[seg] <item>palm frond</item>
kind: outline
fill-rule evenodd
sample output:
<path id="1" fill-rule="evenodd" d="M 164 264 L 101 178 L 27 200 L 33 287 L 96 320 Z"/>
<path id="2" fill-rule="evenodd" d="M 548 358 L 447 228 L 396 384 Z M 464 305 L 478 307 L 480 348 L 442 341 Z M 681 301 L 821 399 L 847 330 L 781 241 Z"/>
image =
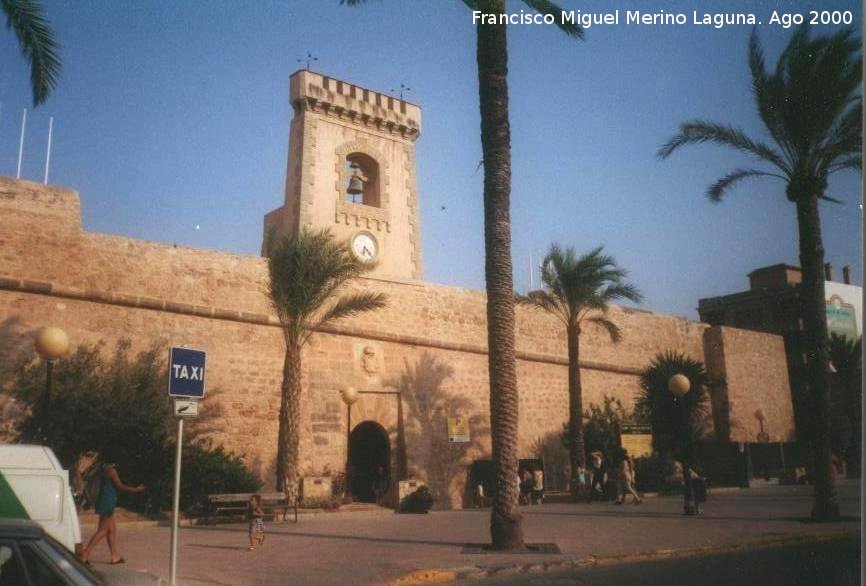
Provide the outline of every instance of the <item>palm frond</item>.
<path id="1" fill-rule="evenodd" d="M 361 292 L 346 295 L 340 298 L 332 305 L 323 311 L 309 330 L 314 330 L 340 319 L 385 307 L 387 303 L 387 298 L 383 293 L 371 292 Z"/>
<path id="2" fill-rule="evenodd" d="M 631 301 L 635 303 L 639 303 L 643 300 L 643 296 L 639 289 L 634 285 L 630 283 L 622 283 L 618 282 L 605 288 L 601 295 L 605 301 L 614 301 L 623 299 Z"/>
<path id="3" fill-rule="evenodd" d="M 304 333 L 321 321 L 314 317 L 328 312 L 323 309 L 346 283 L 370 270 L 371 266 L 361 262 L 352 255 L 346 242 L 336 240 L 328 230 L 315 231 L 305 228 L 296 234 L 290 234 L 280 239 L 270 236 L 268 244 L 269 294 L 287 337 L 296 340 L 304 339 Z"/>
<path id="4" fill-rule="evenodd" d="M 780 154 L 766 144 L 751 139 L 741 131 L 733 127 L 705 121 L 697 120 L 682 124 L 679 133 L 673 137 L 657 151 L 657 156 L 662 159 L 669 157 L 675 150 L 688 144 L 700 144 L 708 142 L 731 147 L 751 154 L 764 161 L 771 163 L 784 173 L 790 173 L 790 167 Z"/>
<path id="5" fill-rule="evenodd" d="M 597 325 L 605 329 L 614 343 L 618 343 L 621 339 L 621 329 L 613 322 L 607 318 L 602 316 L 594 316 L 588 318 L 586 321 Z"/>
<path id="6" fill-rule="evenodd" d="M 726 190 L 743 179 L 751 177 L 768 176 L 786 180 L 785 176 L 753 169 L 736 169 L 718 180 L 707 189 L 707 197 L 715 203 L 720 202 Z"/>
<path id="7" fill-rule="evenodd" d="M 843 159 L 829 166 L 828 171 L 833 172 L 843 170 L 845 169 L 862 170 L 862 157 L 859 156 Z"/>
<path id="8" fill-rule="evenodd" d="M 567 308 L 563 307 L 556 296 L 546 291 L 540 290 L 534 290 L 525 295 L 515 294 L 515 300 L 518 304 L 546 311 L 557 316 L 568 324 L 568 315 Z"/>
<path id="9" fill-rule="evenodd" d="M 15 33 L 22 53 L 29 62 L 31 70 L 31 84 L 34 106 L 42 105 L 56 86 L 61 67 L 57 44 L 50 26 L 39 3 L 33 0 L 0 0 L 0 5 L 7 18 L 7 27 Z"/>
<path id="10" fill-rule="evenodd" d="M 549 0 L 522 0 L 526 5 L 542 14 L 554 16 L 557 27 L 569 36 L 582 40 L 584 37 L 584 29 L 577 23 L 566 22 L 561 17 L 563 11 L 557 4 Z"/>

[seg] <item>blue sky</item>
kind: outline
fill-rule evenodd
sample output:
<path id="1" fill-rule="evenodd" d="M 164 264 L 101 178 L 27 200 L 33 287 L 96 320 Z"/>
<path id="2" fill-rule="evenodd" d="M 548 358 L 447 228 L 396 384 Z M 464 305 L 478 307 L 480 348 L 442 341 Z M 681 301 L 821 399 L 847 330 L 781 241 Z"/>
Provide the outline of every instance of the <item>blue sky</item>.
<path id="1" fill-rule="evenodd" d="M 407 98 L 423 107 L 423 133 L 417 144 L 425 280 L 481 290 L 484 284 L 482 183 L 474 35 L 470 11 L 458 0 L 372 0 L 362 8 L 341 7 L 338 0 L 266 2 L 121 1 L 51 2 L 43 3 L 61 44 L 64 67 L 59 86 L 45 106 L 29 111 L 23 177 L 42 181 L 49 115 L 56 118 L 50 182 L 79 190 L 86 230 L 249 254 L 259 253 L 263 214 L 282 204 L 290 116 L 288 78 L 308 50 L 319 58 L 313 69 L 374 89 L 412 88 Z M 530 253 L 536 261 L 553 241 L 582 251 L 603 244 L 645 294 L 645 308 L 696 318 L 697 298 L 745 290 L 750 269 L 779 262 L 798 264 L 795 214 L 779 182 L 746 182 L 717 206 L 704 198 L 705 188 L 726 171 L 749 162 L 748 158 L 711 145 L 687 149 L 660 163 L 654 153 L 684 119 L 697 117 L 735 124 L 760 137 L 763 132 L 752 105 L 745 53 L 750 27 L 709 28 L 690 24 L 679 27 L 600 26 L 589 29 L 580 43 L 547 26 L 509 27 L 511 112 L 513 155 L 512 229 L 516 289 L 527 288 Z M 806 13 L 813 8 L 851 10 L 854 24 L 863 22 L 860 3 L 853 0 L 772 2 L 751 0 L 697 1 L 562 0 L 562 7 L 582 11 L 645 10 L 690 13 L 694 10 L 755 12 L 766 23 L 758 28 L 771 64 L 792 31 L 766 24 L 773 9 Z M 847 203 L 822 207 L 827 258 L 838 268 L 851 263 L 855 282 L 860 283 L 861 177 L 850 172 L 831 181 L 830 194 Z M 29 105 L 28 72 L 11 34 L 0 34 L 0 174 L 15 176 L 21 110 Z M 828 33 L 833 27 L 815 26 L 814 34 Z M 524 4 L 510 0 L 509 8 L 518 11 Z"/>

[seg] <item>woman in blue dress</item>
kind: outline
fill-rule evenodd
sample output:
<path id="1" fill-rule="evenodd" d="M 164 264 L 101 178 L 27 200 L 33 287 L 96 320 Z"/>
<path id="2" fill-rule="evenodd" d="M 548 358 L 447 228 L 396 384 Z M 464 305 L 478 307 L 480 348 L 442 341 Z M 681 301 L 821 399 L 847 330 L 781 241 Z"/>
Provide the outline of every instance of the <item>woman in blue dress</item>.
<path id="1" fill-rule="evenodd" d="M 124 484 L 119 477 L 116 464 L 107 463 L 102 466 L 102 479 L 98 498 L 94 509 L 99 516 L 99 524 L 96 532 L 89 541 L 81 554 L 81 560 L 87 564 L 92 550 L 104 536 L 107 540 L 111 555 L 110 564 L 118 564 L 126 562 L 119 553 L 117 547 L 117 530 L 114 515 L 118 492 L 141 493 L 146 489 L 143 485 L 131 486 Z"/>

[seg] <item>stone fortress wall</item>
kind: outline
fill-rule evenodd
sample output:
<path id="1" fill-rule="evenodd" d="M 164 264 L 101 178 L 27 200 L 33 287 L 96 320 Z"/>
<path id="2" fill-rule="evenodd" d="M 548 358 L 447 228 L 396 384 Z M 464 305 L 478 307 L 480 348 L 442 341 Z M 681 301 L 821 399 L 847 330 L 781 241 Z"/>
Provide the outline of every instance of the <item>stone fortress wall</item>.
<path id="1" fill-rule="evenodd" d="M 85 232 L 81 227 L 78 194 L 72 190 L 0 177 L 0 372 L 32 349 L 32 336 L 40 326 L 55 325 L 67 330 L 74 345 L 129 338 L 136 350 L 157 342 L 167 346 L 185 344 L 208 351 L 208 395 L 201 409 L 220 414 L 212 439 L 239 453 L 270 484 L 273 478 L 284 346 L 280 329 L 266 293 L 266 259 Z M 385 292 L 389 301 L 386 309 L 344 321 L 314 336 L 304 354 L 301 449 L 303 474 L 342 470 L 346 459 L 346 411 L 338 391 L 349 384 L 362 391 L 400 390 L 403 397 L 400 413 L 395 395 L 363 394 L 352 410 L 352 426 L 371 419 L 389 431 L 396 472 L 422 478 L 442 477 L 457 507 L 467 464 L 489 453 L 485 299 L 483 292 L 412 281 L 368 278 L 353 286 Z M 581 344 L 585 407 L 611 394 L 630 406 L 637 390 L 639 373 L 658 351 L 678 350 L 704 362 L 727 383 L 713 390 L 714 420 L 726 422 L 716 430 L 728 441 L 754 441 L 759 427 L 752 413 L 762 408 L 771 442 L 793 440 L 793 420 L 782 339 L 777 336 L 704 324 L 641 310 L 613 307 L 610 315 L 623 330 L 623 341 L 613 345 L 604 332 L 585 327 Z M 517 308 L 517 335 L 521 457 L 531 457 L 533 442 L 547 434 L 558 433 L 567 416 L 567 353 L 563 327 L 554 318 L 529 308 Z M 442 455 L 431 421 L 440 413 L 471 415 L 473 441 Z"/>

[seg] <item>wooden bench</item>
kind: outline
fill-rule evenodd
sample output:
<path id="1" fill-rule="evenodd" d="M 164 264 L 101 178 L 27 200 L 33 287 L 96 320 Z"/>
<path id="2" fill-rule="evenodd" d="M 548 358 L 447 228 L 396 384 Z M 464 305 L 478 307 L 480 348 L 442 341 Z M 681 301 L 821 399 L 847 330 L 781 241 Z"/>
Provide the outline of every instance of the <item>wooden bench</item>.
<path id="1" fill-rule="evenodd" d="M 205 517 L 208 523 L 217 517 L 246 517 L 250 498 L 255 493 L 238 493 L 236 494 L 216 494 L 208 495 L 208 507 Z M 258 493 L 261 497 L 261 505 L 266 517 L 276 521 L 280 514 L 283 521 L 287 520 L 288 512 L 290 508 L 294 510 L 294 522 L 298 522 L 298 511 L 297 502 L 289 504 L 284 493 L 278 492 Z"/>

